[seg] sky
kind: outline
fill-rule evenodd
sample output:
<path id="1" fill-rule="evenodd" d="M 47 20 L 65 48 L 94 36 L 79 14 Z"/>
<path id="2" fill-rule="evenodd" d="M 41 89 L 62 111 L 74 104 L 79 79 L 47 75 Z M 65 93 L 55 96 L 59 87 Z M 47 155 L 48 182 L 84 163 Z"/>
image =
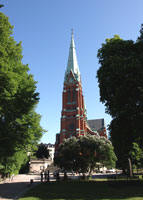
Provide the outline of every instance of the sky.
<path id="1" fill-rule="evenodd" d="M 14 27 L 14 37 L 17 42 L 22 41 L 23 55 L 23 63 L 29 65 L 30 73 L 34 75 L 34 78 L 37 82 L 37 90 L 40 94 L 40 100 L 36 110 L 41 116 L 41 126 L 48 131 L 42 137 L 41 142 L 46 143 L 55 143 L 55 135 L 60 132 L 60 121 L 62 106 L 62 95 L 64 76 L 67 64 L 71 35 L 71 29 L 74 29 L 74 36 L 76 48 L 78 63 L 81 75 L 83 93 L 85 102 L 87 109 L 87 115 L 88 119 L 95 119 L 104 118 L 107 127 L 110 122 L 112 117 L 105 113 L 105 106 L 100 102 L 100 98 L 98 85 L 98 81 L 96 77 L 96 73 L 100 66 L 98 62 L 97 54 L 98 50 L 105 41 L 106 38 L 111 38 L 116 34 L 126 40 L 136 40 L 139 35 L 140 26 L 143 22 L 143 0 L 1 0 L 0 3 L 2 3 L 6 6 L 0 10 L 9 17 L 9 21 Z"/>

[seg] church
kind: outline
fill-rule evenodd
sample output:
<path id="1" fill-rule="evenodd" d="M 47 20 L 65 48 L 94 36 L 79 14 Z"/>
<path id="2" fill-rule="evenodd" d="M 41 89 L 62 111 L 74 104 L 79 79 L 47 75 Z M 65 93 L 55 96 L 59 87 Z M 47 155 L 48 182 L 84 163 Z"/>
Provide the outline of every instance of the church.
<path id="1" fill-rule="evenodd" d="M 55 148 L 57 149 L 58 147 L 64 140 L 73 136 L 77 137 L 89 134 L 93 135 L 97 135 L 105 137 L 107 137 L 106 132 L 105 124 L 104 123 L 104 119 L 88 120 L 87 119 L 86 108 L 84 103 L 84 99 L 82 91 L 82 86 L 80 73 L 78 64 L 77 59 L 75 45 L 73 33 L 72 32 L 68 61 L 66 71 L 65 70 L 64 83 L 62 97 L 62 103 L 61 122 L 61 126 L 60 133 L 56 135 L 56 139 Z"/>

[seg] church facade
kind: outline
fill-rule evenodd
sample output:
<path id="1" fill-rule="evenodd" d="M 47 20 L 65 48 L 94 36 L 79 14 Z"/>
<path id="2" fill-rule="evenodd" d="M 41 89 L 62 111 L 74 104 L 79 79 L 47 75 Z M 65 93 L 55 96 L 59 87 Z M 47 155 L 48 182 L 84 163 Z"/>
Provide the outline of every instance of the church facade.
<path id="1" fill-rule="evenodd" d="M 59 144 L 61 144 L 64 140 L 73 136 L 78 137 L 82 135 L 90 134 L 93 135 L 97 135 L 107 137 L 105 127 L 99 132 L 90 128 L 88 124 L 86 113 L 86 107 L 85 109 L 84 99 L 83 95 L 82 90 L 81 78 L 79 69 L 76 55 L 76 51 L 75 47 L 74 38 L 73 34 L 72 34 L 68 60 L 67 68 L 65 74 L 64 80 L 64 84 L 62 96 L 62 102 L 61 123 L 61 128 L 60 133 L 56 135 L 56 141 L 55 145 L 56 149 L 58 148 Z"/>

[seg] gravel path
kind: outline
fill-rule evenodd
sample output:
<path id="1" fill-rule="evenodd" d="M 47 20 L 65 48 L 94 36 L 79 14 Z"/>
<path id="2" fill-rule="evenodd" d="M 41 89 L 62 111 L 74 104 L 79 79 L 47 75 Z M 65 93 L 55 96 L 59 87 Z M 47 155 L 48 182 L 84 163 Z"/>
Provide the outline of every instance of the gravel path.
<path id="1" fill-rule="evenodd" d="M 13 180 L 8 180 L 8 179 L 4 182 L 0 182 L 0 200 L 5 200 L 12 199 L 10 200 L 16 199 L 22 195 L 22 194 L 35 185 L 39 183 L 40 183 L 40 175 L 27 175 L 23 174 L 25 175 L 18 175 L 14 176 Z M 32 185 L 30 184 L 30 180 L 33 179 L 33 181 L 34 181 Z"/>

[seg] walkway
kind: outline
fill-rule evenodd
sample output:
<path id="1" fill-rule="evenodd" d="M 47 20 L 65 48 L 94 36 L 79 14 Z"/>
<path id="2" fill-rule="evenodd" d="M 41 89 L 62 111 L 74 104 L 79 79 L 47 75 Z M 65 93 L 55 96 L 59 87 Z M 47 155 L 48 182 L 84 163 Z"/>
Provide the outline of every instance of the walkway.
<path id="1" fill-rule="evenodd" d="M 40 183 L 40 175 L 28 175 L 22 174 L 24 175 L 18 175 L 14 176 L 13 180 L 12 181 L 7 179 L 5 182 L 0 182 L 0 200 L 8 200 L 12 199 L 10 200 L 17 199 L 19 197 L 31 187 L 30 182 L 31 178 L 32 180 L 33 178 L 34 182 L 32 185 L 34 185 L 38 183 Z"/>

